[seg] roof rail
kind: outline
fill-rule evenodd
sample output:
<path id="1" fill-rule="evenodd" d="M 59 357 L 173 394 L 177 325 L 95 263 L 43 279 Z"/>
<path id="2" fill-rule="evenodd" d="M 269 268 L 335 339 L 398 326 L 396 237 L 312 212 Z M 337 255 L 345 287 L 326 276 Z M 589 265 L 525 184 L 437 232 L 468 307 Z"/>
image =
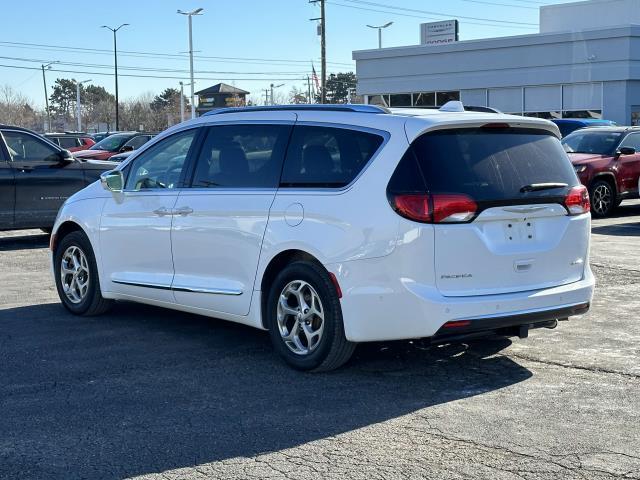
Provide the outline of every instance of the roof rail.
<path id="1" fill-rule="evenodd" d="M 309 104 L 295 105 L 290 105 L 260 106 L 238 107 L 228 107 L 209 111 L 201 116 L 208 116 L 231 113 L 271 111 L 323 111 L 346 112 L 381 114 L 390 113 L 387 109 L 378 106 L 361 104 Z"/>

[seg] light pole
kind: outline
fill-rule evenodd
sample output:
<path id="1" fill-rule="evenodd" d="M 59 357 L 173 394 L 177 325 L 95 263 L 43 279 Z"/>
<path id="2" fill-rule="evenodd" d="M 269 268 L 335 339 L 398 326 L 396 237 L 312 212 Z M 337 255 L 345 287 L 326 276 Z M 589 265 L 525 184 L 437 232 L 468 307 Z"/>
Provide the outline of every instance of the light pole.
<path id="1" fill-rule="evenodd" d="M 104 25 L 100 28 L 107 28 L 113 32 L 114 52 L 115 81 L 115 130 L 118 131 L 119 129 L 119 105 L 118 82 L 118 77 L 117 54 L 117 43 L 116 34 L 118 30 L 125 26 L 130 24 L 126 23 L 122 24 L 116 28 L 114 28 Z"/>
<path id="2" fill-rule="evenodd" d="M 194 83 L 193 51 L 192 30 L 192 17 L 198 15 L 202 15 L 203 8 L 198 8 L 194 10 L 189 12 L 185 12 L 181 10 L 177 10 L 178 15 L 179 14 L 188 16 L 189 36 L 189 45 L 190 67 L 190 75 L 191 109 L 191 118 L 194 119 L 196 115 L 195 114 L 195 106 Z"/>
<path id="3" fill-rule="evenodd" d="M 275 105 L 274 98 L 274 89 L 279 88 L 285 85 L 285 84 L 274 85 L 273 83 L 271 84 L 270 85 L 271 104 L 271 105 Z"/>
<path id="4" fill-rule="evenodd" d="M 81 89 L 81 85 L 85 83 L 87 83 L 91 81 L 91 79 L 87 80 L 86 80 L 79 82 L 76 83 L 76 88 L 77 100 L 76 104 L 77 110 L 77 131 L 80 132 L 82 131 L 81 118 L 81 95 L 80 97 Z"/>
<path id="5" fill-rule="evenodd" d="M 184 122 L 185 118 L 184 119 L 185 115 L 184 94 L 184 84 L 181 80 L 179 83 L 180 85 L 180 108 L 181 122 Z"/>
<path id="6" fill-rule="evenodd" d="M 49 105 L 47 89 L 46 78 L 45 71 L 51 69 L 51 65 L 55 64 L 60 62 L 55 61 L 47 64 L 41 64 L 42 70 L 43 80 L 45 100 L 47 119 L 47 126 L 46 130 L 51 132 L 51 119 Z"/>
<path id="7" fill-rule="evenodd" d="M 392 21 L 380 26 L 377 26 L 367 25 L 367 27 L 378 30 L 378 48 L 381 49 L 382 47 L 382 29 L 388 28 L 390 26 L 395 22 Z"/>

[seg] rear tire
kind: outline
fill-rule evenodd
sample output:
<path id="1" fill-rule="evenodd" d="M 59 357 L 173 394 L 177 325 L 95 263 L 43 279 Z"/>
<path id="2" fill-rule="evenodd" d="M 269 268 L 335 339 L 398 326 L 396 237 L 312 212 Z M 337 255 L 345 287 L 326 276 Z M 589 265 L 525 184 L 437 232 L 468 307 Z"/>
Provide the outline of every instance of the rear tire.
<path id="1" fill-rule="evenodd" d="M 92 316 L 103 314 L 112 306 L 113 301 L 103 298 L 101 294 L 97 266 L 91 243 L 83 231 L 73 231 L 59 240 L 54 255 L 54 272 L 57 291 L 62 303 L 67 310 L 75 315 Z"/>
<path id="2" fill-rule="evenodd" d="M 591 202 L 591 211 L 593 216 L 599 218 L 603 218 L 611 215 L 618 203 L 617 202 L 615 189 L 609 181 L 603 180 L 596 180 L 591 186 L 589 191 Z"/>
<path id="3" fill-rule="evenodd" d="M 278 274 L 269 290 L 266 305 L 266 320 L 273 346 L 278 353 L 289 365 L 298 370 L 319 372 L 337 369 L 349 360 L 357 344 L 348 341 L 345 336 L 340 302 L 335 287 L 324 268 L 315 263 L 306 261 L 296 261 L 286 267 Z"/>

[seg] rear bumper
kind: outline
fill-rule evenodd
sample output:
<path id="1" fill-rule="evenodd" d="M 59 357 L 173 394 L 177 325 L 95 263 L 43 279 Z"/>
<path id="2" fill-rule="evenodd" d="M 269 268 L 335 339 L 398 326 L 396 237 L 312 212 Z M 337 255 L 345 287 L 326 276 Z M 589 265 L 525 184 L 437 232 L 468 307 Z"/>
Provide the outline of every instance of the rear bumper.
<path id="1" fill-rule="evenodd" d="M 366 260 L 344 263 L 337 268 L 328 267 L 337 277 L 343 293 L 342 305 L 345 333 L 348 340 L 358 342 L 429 338 L 439 338 L 493 331 L 523 325 L 550 326 L 550 322 L 586 312 L 593 296 L 595 280 L 589 267 L 585 267 L 584 278 L 577 282 L 545 289 L 505 294 L 462 297 L 445 297 L 432 285 L 422 284 L 407 278 L 392 277 L 383 271 L 384 259 Z M 453 321 L 469 321 L 464 330 L 441 331 L 444 325 Z"/>
<path id="2" fill-rule="evenodd" d="M 588 303 L 548 310 L 503 316 L 446 322 L 430 340 L 434 343 L 440 343 L 449 341 L 480 337 L 493 334 L 497 335 L 526 337 L 529 329 L 542 328 L 555 328 L 557 321 L 566 320 L 570 317 L 587 313 L 590 307 Z"/>

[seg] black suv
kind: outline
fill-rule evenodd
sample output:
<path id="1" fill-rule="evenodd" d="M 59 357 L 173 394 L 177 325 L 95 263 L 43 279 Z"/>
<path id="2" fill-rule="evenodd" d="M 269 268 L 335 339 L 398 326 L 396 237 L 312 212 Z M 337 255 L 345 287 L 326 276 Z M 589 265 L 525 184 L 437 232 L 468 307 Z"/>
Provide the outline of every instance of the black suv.
<path id="1" fill-rule="evenodd" d="M 0 230 L 31 228 L 40 228 L 46 231 L 52 227 L 59 208 L 65 200 L 73 194 L 99 178 L 100 173 L 114 168 L 114 162 L 100 162 L 82 161 L 74 159 L 68 151 L 61 148 L 32 131 L 19 127 L 0 125 Z"/>

